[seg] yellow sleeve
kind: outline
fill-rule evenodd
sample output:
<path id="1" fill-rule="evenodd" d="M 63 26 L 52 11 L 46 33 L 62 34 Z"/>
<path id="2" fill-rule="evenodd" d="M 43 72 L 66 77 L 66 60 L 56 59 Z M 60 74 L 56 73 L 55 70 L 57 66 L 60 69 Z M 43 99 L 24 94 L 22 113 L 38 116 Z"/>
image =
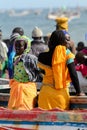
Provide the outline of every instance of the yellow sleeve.
<path id="1" fill-rule="evenodd" d="M 65 75 L 66 69 L 66 58 L 67 60 L 66 55 L 66 47 L 64 46 L 57 46 L 55 49 L 52 59 L 52 64 L 53 74 L 55 86 L 56 89 L 65 88 L 66 86 L 66 73 Z"/>

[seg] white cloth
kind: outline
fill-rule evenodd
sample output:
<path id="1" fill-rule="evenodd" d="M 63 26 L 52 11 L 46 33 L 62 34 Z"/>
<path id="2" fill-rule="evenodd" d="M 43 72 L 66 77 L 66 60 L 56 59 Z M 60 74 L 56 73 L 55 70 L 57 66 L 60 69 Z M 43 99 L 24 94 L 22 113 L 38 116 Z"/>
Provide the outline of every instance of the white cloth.
<path id="1" fill-rule="evenodd" d="M 4 42 L 0 40 L 0 58 L 1 56 L 4 61 L 7 57 L 7 55 L 8 49 L 6 43 L 4 43 Z"/>
<path id="2" fill-rule="evenodd" d="M 82 73 L 79 71 L 77 71 L 77 73 L 78 77 L 81 90 L 82 91 L 85 93 L 87 93 L 87 79 L 83 77 Z M 69 89 L 69 91 L 72 92 L 70 93 L 75 92 L 75 90 L 73 84 L 71 82 Z"/>
<path id="3" fill-rule="evenodd" d="M 81 87 L 82 85 L 82 87 L 85 86 L 87 87 L 87 79 L 82 76 L 81 72 L 77 71 L 79 82 Z"/>
<path id="4" fill-rule="evenodd" d="M 77 73 L 80 85 L 82 91 L 83 90 L 85 92 L 87 92 L 87 79 L 82 76 L 81 72 L 77 71 Z"/>

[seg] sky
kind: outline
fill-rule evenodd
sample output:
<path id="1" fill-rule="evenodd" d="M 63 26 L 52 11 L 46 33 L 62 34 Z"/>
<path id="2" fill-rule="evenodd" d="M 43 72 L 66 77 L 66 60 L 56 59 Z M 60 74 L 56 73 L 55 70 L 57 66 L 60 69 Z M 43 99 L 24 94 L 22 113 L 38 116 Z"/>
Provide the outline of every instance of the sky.
<path id="1" fill-rule="evenodd" d="M 49 8 L 64 7 L 71 7 L 82 6 L 86 6 L 87 4 L 87 0 L 0 0 L 1 1 L 0 4 L 0 9 L 22 9 L 29 8 L 27 9 L 36 8 Z"/>

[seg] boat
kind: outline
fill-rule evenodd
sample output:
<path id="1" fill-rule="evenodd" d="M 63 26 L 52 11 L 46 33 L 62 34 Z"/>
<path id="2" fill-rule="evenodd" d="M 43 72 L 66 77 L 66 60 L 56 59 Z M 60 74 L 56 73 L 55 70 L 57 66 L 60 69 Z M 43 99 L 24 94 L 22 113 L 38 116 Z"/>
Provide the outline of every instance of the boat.
<path id="1" fill-rule="evenodd" d="M 0 93 L 9 93 L 10 89 L 9 83 L 9 79 L 0 78 Z"/>
<path id="2" fill-rule="evenodd" d="M 30 11 L 29 10 L 17 11 L 12 9 L 12 11 L 11 9 L 8 13 L 10 17 L 19 17 L 29 15 Z"/>
<path id="3" fill-rule="evenodd" d="M 54 109 L 47 111 L 48 110 L 43 110 L 39 108 L 35 108 L 30 111 L 26 110 L 27 111 L 19 110 L 9 110 L 6 108 L 1 107 L 0 110 L 0 129 L 3 130 L 87 130 L 87 109 L 85 110 L 79 110 L 63 111 L 58 109 Z"/>
<path id="4" fill-rule="evenodd" d="M 0 86 L 2 81 L 2 87 L 5 82 L 6 86 L 6 89 L 5 86 L 0 89 L 5 91 L 4 92 L 0 91 L 0 130 L 87 130 L 87 96 L 76 96 L 72 95 L 70 98 L 70 110 L 65 111 L 57 108 L 50 110 L 44 110 L 40 108 L 35 108 L 29 111 L 27 110 L 12 110 L 8 109 L 5 103 L 8 103 L 9 97 L 10 96 L 8 92 L 5 90 L 10 89 L 10 87 L 6 85 L 8 84 L 9 80 L 3 81 L 6 79 L 1 79 Z M 2 102 L 4 104 L 1 104 L 1 100 Z"/>
<path id="5" fill-rule="evenodd" d="M 80 18 L 80 11 L 78 10 L 66 10 L 60 9 L 57 11 L 53 11 L 48 13 L 47 18 L 49 19 L 53 19 L 54 20 L 59 17 L 67 17 L 69 20 L 70 21 L 74 19 L 76 19 Z"/>
<path id="6" fill-rule="evenodd" d="M 59 17 L 68 17 L 69 21 L 73 20 L 74 19 L 80 18 L 80 13 L 76 12 L 71 14 L 66 13 L 68 14 L 59 14 L 61 15 L 51 13 L 49 14 L 48 15 L 48 19 L 53 19 L 54 20 Z"/>
<path id="7" fill-rule="evenodd" d="M 9 92 L 10 93 L 9 80 L 9 79 L 0 78 L 0 107 L 3 107 L 1 106 L 6 107 L 7 107 L 8 101 L 10 96 Z"/>

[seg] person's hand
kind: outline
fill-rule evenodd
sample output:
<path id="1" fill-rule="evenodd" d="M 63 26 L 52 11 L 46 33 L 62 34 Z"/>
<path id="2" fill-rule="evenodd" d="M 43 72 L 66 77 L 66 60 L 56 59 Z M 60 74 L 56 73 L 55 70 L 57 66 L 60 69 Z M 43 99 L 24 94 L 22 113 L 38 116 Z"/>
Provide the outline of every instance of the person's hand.
<path id="1" fill-rule="evenodd" d="M 78 94 L 76 95 L 78 96 L 86 96 L 86 94 L 82 92 Z"/>

